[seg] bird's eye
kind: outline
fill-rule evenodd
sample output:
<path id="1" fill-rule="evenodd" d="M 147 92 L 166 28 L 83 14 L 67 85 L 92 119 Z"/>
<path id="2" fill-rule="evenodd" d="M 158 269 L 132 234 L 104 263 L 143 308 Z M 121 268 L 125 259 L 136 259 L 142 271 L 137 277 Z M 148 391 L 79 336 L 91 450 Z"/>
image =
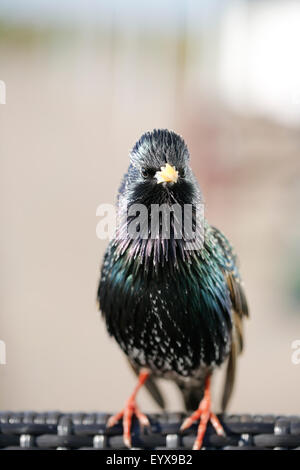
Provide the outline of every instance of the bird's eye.
<path id="1" fill-rule="evenodd" d="M 155 170 L 150 168 L 143 168 L 141 171 L 143 178 L 147 179 L 148 178 L 153 177 L 155 174 Z"/>
<path id="2" fill-rule="evenodd" d="M 180 170 L 179 168 L 179 176 L 183 178 L 186 176 L 186 172 L 185 168 L 181 168 Z"/>

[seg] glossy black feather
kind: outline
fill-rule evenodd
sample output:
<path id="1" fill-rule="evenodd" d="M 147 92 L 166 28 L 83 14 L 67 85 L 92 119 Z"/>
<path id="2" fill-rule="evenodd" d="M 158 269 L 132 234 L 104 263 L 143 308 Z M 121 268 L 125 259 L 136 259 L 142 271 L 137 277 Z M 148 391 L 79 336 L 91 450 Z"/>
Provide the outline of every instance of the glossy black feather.
<path id="1" fill-rule="evenodd" d="M 194 243 L 194 250 L 186 250 L 188 239 L 176 240 L 171 229 L 170 239 L 131 239 L 123 234 L 130 221 L 125 208 L 138 203 L 150 208 L 151 204 L 178 204 L 182 207 L 190 203 L 194 208 L 202 202 L 201 191 L 189 165 L 189 153 L 183 140 L 174 133 L 164 130 L 158 130 L 144 135 L 135 145 L 130 155 L 130 166 L 122 181 L 118 196 L 119 223 L 115 240 L 111 241 L 105 254 L 98 291 L 98 298 L 109 334 L 115 338 L 135 369 L 146 366 L 156 376 L 173 378 L 182 390 L 186 406 L 193 406 L 201 395 L 206 374 L 216 366 L 223 363 L 232 350 L 232 341 L 239 337 L 240 351 L 242 347 L 242 335 L 236 330 L 235 313 L 241 318 L 248 313 L 247 305 L 236 263 L 236 258 L 228 241 L 220 231 L 211 227 L 204 218 L 200 229 L 204 236 L 201 245 Z M 180 171 L 178 181 L 172 185 L 159 185 L 153 176 L 167 162 Z M 196 220 L 193 213 L 193 226 L 196 226 Z"/>

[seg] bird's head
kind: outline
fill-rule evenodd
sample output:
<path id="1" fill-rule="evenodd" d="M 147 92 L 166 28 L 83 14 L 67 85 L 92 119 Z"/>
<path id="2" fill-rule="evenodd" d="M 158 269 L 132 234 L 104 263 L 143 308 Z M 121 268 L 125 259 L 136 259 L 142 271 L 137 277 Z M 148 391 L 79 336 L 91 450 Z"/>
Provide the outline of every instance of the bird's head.
<path id="1" fill-rule="evenodd" d="M 184 141 L 180 136 L 173 132 L 168 130 L 153 130 L 142 135 L 133 148 L 130 154 L 130 165 L 122 188 L 123 194 L 119 196 L 127 198 L 127 204 L 144 204 L 148 206 L 151 204 L 192 204 L 199 200 L 200 191 L 189 164 L 189 153 L 186 145 Z"/>
<path id="2" fill-rule="evenodd" d="M 197 208 L 202 202 L 200 189 L 189 165 L 189 152 L 183 139 L 172 131 L 164 130 L 154 130 L 143 135 L 135 145 L 130 154 L 130 164 L 127 173 L 124 177 L 119 191 L 118 202 L 118 211 L 117 244 L 119 253 L 123 253 L 129 248 L 129 258 L 134 259 L 137 255 L 144 264 L 146 270 L 151 263 L 157 268 L 162 263 L 171 259 L 176 267 L 178 255 L 183 258 L 190 255 L 188 250 L 198 249 L 202 243 L 201 232 L 199 232 L 198 213 Z M 187 205 L 192 210 L 186 218 Z M 159 213 L 152 209 L 159 206 Z"/>

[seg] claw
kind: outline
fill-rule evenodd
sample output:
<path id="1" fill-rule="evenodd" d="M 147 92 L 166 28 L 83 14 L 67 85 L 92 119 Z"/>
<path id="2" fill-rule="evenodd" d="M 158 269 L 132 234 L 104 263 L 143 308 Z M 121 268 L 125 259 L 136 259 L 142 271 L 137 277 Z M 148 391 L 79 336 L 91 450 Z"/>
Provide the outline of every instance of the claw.
<path id="1" fill-rule="evenodd" d="M 122 417 L 123 415 L 123 409 L 121 412 L 117 413 L 117 414 L 110 417 L 107 422 L 107 428 L 115 426 Z"/>
<path id="2" fill-rule="evenodd" d="M 189 428 L 194 422 L 199 420 L 201 416 L 202 412 L 200 408 L 198 408 L 193 414 L 185 419 L 182 424 L 180 428 L 181 432 L 182 431 Z"/>
<path id="3" fill-rule="evenodd" d="M 144 414 L 140 412 L 140 411 L 136 404 L 135 407 L 135 414 L 139 422 L 142 427 L 149 427 L 150 425 L 150 423 L 148 417 Z"/>
<path id="4" fill-rule="evenodd" d="M 219 436 L 223 436 L 224 437 L 226 435 L 224 430 L 219 420 L 215 414 L 211 412 L 210 415 L 210 421 L 214 428 L 216 432 Z"/>

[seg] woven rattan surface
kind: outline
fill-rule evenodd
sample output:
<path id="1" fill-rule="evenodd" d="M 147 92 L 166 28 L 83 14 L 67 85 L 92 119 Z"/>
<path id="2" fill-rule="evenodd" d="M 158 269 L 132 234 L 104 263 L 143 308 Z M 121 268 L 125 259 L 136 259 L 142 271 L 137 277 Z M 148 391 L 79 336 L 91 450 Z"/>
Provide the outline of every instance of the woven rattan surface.
<path id="1" fill-rule="evenodd" d="M 106 425 L 107 420 L 110 415 L 106 413 L 71 413 L 49 412 L 42 413 L 30 412 L 0 412 L 0 450 L 9 449 L 13 450 L 26 449 L 78 449 L 83 450 L 94 449 L 125 449 L 122 438 L 122 424 L 108 429 Z M 227 437 L 217 436 L 210 426 L 207 431 L 204 443 L 206 449 L 252 450 L 259 449 L 295 449 L 300 450 L 300 416 L 252 415 L 225 415 L 220 417 Z M 162 450 L 168 449 L 191 450 L 197 429 L 196 425 L 182 434 L 179 429 L 185 414 L 177 413 L 165 413 L 163 414 L 148 414 L 152 426 L 148 429 L 141 430 L 137 422 L 133 423 L 132 441 L 133 447 L 137 449 Z"/>

